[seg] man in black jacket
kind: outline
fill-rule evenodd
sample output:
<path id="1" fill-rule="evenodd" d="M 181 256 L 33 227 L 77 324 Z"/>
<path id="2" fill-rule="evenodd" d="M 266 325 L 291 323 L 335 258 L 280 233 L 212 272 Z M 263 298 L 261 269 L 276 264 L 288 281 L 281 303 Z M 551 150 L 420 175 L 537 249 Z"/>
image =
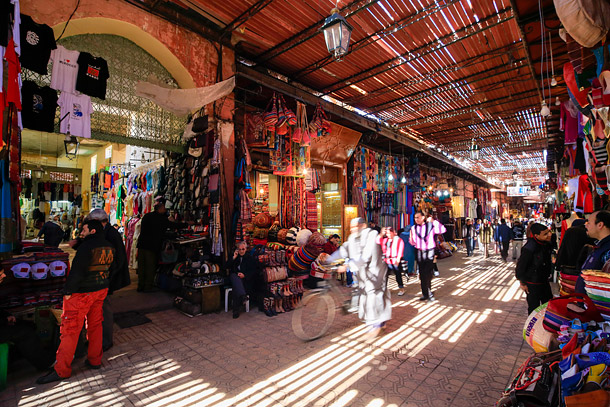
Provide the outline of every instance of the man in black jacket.
<path id="1" fill-rule="evenodd" d="M 238 244 L 233 256 L 227 265 L 230 270 L 229 276 L 233 289 L 233 318 L 238 318 L 241 306 L 243 303 L 246 295 L 252 295 L 256 287 L 257 281 L 259 277 L 259 268 L 257 260 L 249 254 L 247 254 L 247 243 L 242 241 Z"/>
<path id="2" fill-rule="evenodd" d="M 595 240 L 588 236 L 585 224 L 587 220 L 581 219 L 575 219 L 571 227 L 566 230 L 562 239 L 557 255 L 555 265 L 558 270 L 564 273 L 572 275 L 579 275 L 581 266 L 585 259 L 583 256 L 583 250 L 586 245 L 593 245 Z"/>
<path id="3" fill-rule="evenodd" d="M 130 285 L 131 282 L 129 272 L 126 250 L 120 233 L 109 223 L 108 216 L 104 210 L 100 209 L 94 209 L 86 218 L 101 221 L 103 232 L 105 238 L 115 250 L 114 265 L 110 273 L 108 295 L 105 299 L 103 305 L 103 352 L 109 350 L 113 345 L 113 330 L 114 320 L 110 297 L 113 292 Z"/>
<path id="4" fill-rule="evenodd" d="M 551 256 L 551 231 L 545 226 L 539 223 L 534 223 L 530 228 L 532 236 L 523 247 L 520 257 L 517 262 L 515 275 L 520 282 L 520 287 L 527 294 L 528 315 L 540 305 L 545 303 L 552 298 L 552 293 L 549 279 L 552 273 L 553 267 Z"/>
<path id="5" fill-rule="evenodd" d="M 40 230 L 38 237 L 44 236 L 44 244 L 48 246 L 57 247 L 58 248 L 64 236 L 64 232 L 59 223 L 59 216 L 54 216 L 52 221 L 50 218 L 43 226 Z"/>
<path id="6" fill-rule="evenodd" d="M 155 199 L 154 211 L 147 214 L 142 218 L 141 225 L 141 231 L 138 240 L 137 249 L 138 247 L 138 286 L 137 290 L 141 292 L 152 292 L 157 291 L 154 287 L 154 279 L 157 267 L 159 254 L 161 251 L 165 233 L 169 227 L 177 229 L 184 228 L 188 224 L 169 221 L 167 214 L 167 210 L 165 206 L 165 200 L 162 196 Z"/>
<path id="7" fill-rule="evenodd" d="M 60 329 L 61 335 L 61 341 L 56 354 L 56 363 L 53 370 L 48 374 L 39 378 L 36 383 L 41 384 L 62 380 L 70 377 L 72 372 L 71 366 L 83 322 L 87 320 L 87 334 L 89 342 L 87 359 L 85 365 L 92 369 L 100 369 L 102 359 L 102 335 L 103 303 L 108 291 L 110 271 L 114 260 L 114 248 L 105 240 L 101 223 L 96 220 L 88 220 L 83 223 L 83 241 L 76 253 L 64 289 L 62 320 Z"/>

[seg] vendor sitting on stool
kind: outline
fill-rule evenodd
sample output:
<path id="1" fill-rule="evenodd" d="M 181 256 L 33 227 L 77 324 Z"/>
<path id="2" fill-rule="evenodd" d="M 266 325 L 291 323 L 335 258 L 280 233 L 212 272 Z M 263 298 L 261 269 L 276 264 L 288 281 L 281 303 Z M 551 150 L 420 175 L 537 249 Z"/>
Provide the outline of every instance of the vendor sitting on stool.
<path id="1" fill-rule="evenodd" d="M 237 247 L 232 258 L 227 265 L 230 270 L 229 276 L 233 290 L 233 318 L 238 318 L 241 307 L 246 298 L 246 295 L 252 295 L 256 288 L 256 284 L 259 274 L 259 266 L 257 260 L 251 255 L 246 253 L 247 249 L 247 243 L 242 241 L 238 243 Z"/>

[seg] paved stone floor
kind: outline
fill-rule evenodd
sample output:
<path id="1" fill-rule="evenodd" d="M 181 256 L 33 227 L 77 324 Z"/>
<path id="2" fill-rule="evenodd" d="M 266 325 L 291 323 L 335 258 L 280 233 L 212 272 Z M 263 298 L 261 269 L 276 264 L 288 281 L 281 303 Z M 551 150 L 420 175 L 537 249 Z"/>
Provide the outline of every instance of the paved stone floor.
<path id="1" fill-rule="evenodd" d="M 420 303 L 419 282 L 413 279 L 408 283 L 406 296 L 397 297 L 395 281 L 391 276 L 393 317 L 385 334 L 370 343 L 361 340 L 363 328 L 355 316 L 337 316 L 329 334 L 311 343 L 300 342 L 291 332 L 291 313 L 270 318 L 255 310 L 233 321 L 229 312 L 189 318 L 172 309 L 150 314 L 151 323 L 127 329 L 116 328 L 114 348 L 105 354 L 102 370 L 94 371 L 83 369 L 84 359 L 75 361 L 72 379 L 40 386 L 34 384 L 37 373 L 32 370 L 9 377 L 9 388 L 0 394 L 0 405 L 32 407 L 53 406 L 327 406 L 405 407 L 428 406 L 493 406 L 519 366 L 532 351 L 522 340 L 522 329 L 526 314 L 525 301 L 513 276 L 515 263 L 503 263 L 497 255 L 485 260 L 480 254 L 467 259 L 461 253 L 439 262 L 442 277 L 432 280 L 438 302 Z"/>

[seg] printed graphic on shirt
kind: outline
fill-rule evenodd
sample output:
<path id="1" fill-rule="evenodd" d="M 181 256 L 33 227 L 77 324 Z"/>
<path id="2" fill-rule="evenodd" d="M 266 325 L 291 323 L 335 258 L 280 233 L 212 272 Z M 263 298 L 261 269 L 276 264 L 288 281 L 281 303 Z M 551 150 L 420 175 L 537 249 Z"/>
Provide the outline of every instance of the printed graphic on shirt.
<path id="1" fill-rule="evenodd" d="M 33 112 L 39 114 L 40 112 L 41 114 L 44 109 L 43 98 L 41 95 L 35 94 L 33 96 Z"/>
<path id="2" fill-rule="evenodd" d="M 34 32 L 28 30 L 26 34 L 26 39 L 27 43 L 34 46 L 38 44 L 40 40 L 39 36 Z"/>
<path id="3" fill-rule="evenodd" d="M 75 118 L 82 118 L 83 116 L 82 108 L 80 104 L 78 103 L 73 103 L 72 106 L 73 106 L 72 111 L 72 117 Z"/>
<path id="4" fill-rule="evenodd" d="M 97 80 L 98 79 L 99 79 L 100 70 L 101 68 L 100 67 L 96 67 L 89 65 L 87 69 L 87 76 Z"/>
<path id="5" fill-rule="evenodd" d="M 99 248 L 92 249 L 92 256 L 91 265 L 89 266 L 89 270 L 96 273 L 95 278 L 96 278 L 96 282 L 101 283 L 108 279 L 109 273 L 109 267 L 112 263 L 114 259 L 114 252 L 112 248 L 106 247 Z"/>

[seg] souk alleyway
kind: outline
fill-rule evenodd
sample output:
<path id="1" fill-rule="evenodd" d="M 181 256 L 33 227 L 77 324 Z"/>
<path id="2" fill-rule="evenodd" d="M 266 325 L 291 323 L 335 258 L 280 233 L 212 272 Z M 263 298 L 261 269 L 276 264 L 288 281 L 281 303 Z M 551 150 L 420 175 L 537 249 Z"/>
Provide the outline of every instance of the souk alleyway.
<path id="1" fill-rule="evenodd" d="M 492 406 L 531 350 L 522 338 L 522 329 L 526 316 L 526 303 L 513 276 L 515 263 L 504 263 L 497 254 L 486 260 L 479 253 L 470 259 L 459 253 L 439 262 L 441 276 L 432 282 L 437 302 L 419 302 L 419 283 L 415 278 L 409 281 L 405 296 L 398 297 L 394 278 L 390 277 L 393 301 L 393 317 L 385 334 L 371 343 L 360 341 L 364 328 L 353 315 L 337 317 L 329 333 L 321 339 L 308 343 L 301 342 L 292 333 L 290 312 L 271 318 L 255 310 L 234 319 L 226 312 L 189 318 L 172 309 L 147 315 L 153 323 L 115 331 L 115 345 L 104 357 L 102 370 L 94 371 L 84 369 L 84 359 L 75 360 L 72 378 L 63 382 L 39 386 L 34 384 L 37 372 L 9 379 L 9 388 L 0 394 L 0 405 L 29 407 L 90 406 L 333 406 L 402 407 L 429 406 Z"/>

